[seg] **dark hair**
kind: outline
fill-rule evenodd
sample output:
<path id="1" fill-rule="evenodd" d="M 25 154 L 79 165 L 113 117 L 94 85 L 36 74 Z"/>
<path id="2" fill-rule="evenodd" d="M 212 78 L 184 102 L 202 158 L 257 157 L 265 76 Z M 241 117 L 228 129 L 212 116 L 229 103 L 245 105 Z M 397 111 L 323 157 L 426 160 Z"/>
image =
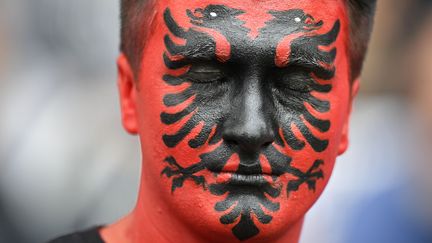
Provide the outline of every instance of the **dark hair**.
<path id="1" fill-rule="evenodd" d="M 377 0 L 348 0 L 348 6 L 350 25 L 349 24 L 350 34 L 350 44 L 349 49 L 351 60 L 350 59 L 351 71 L 351 81 L 352 81 L 360 76 L 369 41 L 372 30 L 373 22 Z"/>
<path id="2" fill-rule="evenodd" d="M 156 0 L 121 0 L 120 16 L 121 20 L 120 41 L 120 50 L 124 53 L 128 60 L 136 77 L 139 72 L 141 59 L 145 43 L 146 40 L 151 28 L 151 24 L 154 14 L 152 11 Z"/>
<path id="3" fill-rule="evenodd" d="M 151 23 L 154 15 L 152 12 L 156 0 L 121 0 L 121 42 L 120 49 L 126 56 L 131 65 L 135 75 L 139 72 L 139 68 L 144 46 L 144 42 L 151 29 Z M 351 81 L 359 76 L 361 72 L 372 28 L 376 2 L 378 0 L 347 0 L 350 23 L 350 38 L 351 42 L 349 48 L 351 59 Z"/>

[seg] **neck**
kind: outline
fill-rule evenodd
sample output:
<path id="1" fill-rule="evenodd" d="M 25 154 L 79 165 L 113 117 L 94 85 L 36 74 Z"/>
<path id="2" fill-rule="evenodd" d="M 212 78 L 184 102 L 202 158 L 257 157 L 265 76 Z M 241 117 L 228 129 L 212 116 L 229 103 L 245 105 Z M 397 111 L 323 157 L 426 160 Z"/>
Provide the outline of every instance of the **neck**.
<path id="1" fill-rule="evenodd" d="M 111 243 L 128 242 L 133 243 L 154 242 L 163 243 L 176 242 L 180 239 L 184 242 L 196 243 L 203 242 L 214 242 L 214 239 L 225 239 L 212 235 L 213 240 L 206 238 L 199 233 L 192 231 L 190 226 L 186 225 L 175 216 L 168 207 L 164 207 L 163 203 L 150 179 L 146 179 L 145 173 L 143 173 L 137 204 L 134 210 L 128 216 L 116 223 L 103 228 L 100 232 L 103 239 L 106 243 Z M 252 239 L 245 242 L 251 243 L 260 242 L 270 242 L 298 243 L 303 223 L 303 218 L 295 223 L 282 234 L 270 239 Z M 231 242 L 228 240 L 218 240 L 218 242 Z"/>

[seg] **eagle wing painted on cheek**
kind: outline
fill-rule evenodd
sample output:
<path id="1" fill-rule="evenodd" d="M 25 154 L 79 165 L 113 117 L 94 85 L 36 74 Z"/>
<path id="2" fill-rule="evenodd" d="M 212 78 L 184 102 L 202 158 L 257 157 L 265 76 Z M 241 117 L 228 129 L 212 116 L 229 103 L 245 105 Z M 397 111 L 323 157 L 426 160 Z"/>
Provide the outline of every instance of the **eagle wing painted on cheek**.
<path id="1" fill-rule="evenodd" d="M 273 19 L 267 22 L 267 25 L 261 31 L 261 35 L 262 41 L 268 41 L 274 48 L 274 58 L 276 66 L 282 68 L 291 68 L 300 65 L 308 65 L 304 57 L 309 57 L 308 62 L 312 62 L 320 68 L 308 69 L 297 82 L 302 82 L 304 86 L 309 87 L 309 92 L 297 94 L 291 96 L 283 93 L 277 95 L 281 109 L 285 109 L 289 108 L 291 111 L 289 116 L 281 117 L 285 122 L 283 122 L 282 132 L 276 140 L 279 145 L 283 146 L 285 141 L 293 150 L 302 150 L 306 145 L 305 141 L 294 132 L 293 126 L 297 127 L 301 135 L 312 148 L 317 152 L 323 152 L 328 146 L 328 140 L 324 139 L 319 139 L 306 124 L 307 122 L 319 132 L 324 133 L 330 129 L 331 125 L 329 120 L 322 120 L 312 113 L 325 113 L 330 112 L 330 101 L 315 97 L 312 93 L 329 93 L 332 89 L 332 84 L 327 82 L 323 84 L 322 81 L 331 81 L 335 75 L 335 69 L 334 62 L 336 57 L 337 51 L 335 47 L 331 47 L 335 42 L 338 36 L 340 29 L 340 21 L 337 20 L 329 32 L 322 34 L 316 34 L 317 30 L 322 28 L 323 22 L 314 20 L 311 16 L 306 14 L 301 10 L 296 9 L 284 11 L 272 11 Z M 314 109 L 316 112 L 311 112 L 306 106 L 306 104 Z M 269 34 L 273 37 L 264 40 Z M 323 50 L 330 47 L 329 51 Z M 272 35 L 275 30 L 277 31 Z"/>

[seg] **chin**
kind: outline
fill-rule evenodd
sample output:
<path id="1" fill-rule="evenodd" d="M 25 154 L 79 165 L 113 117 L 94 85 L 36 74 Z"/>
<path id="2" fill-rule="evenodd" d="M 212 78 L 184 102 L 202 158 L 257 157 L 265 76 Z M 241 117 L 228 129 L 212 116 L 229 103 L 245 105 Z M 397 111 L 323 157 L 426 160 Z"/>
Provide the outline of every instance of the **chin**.
<path id="1" fill-rule="evenodd" d="M 272 201 L 280 205 L 279 210 L 272 212 L 265 210 L 263 211 L 271 216 L 271 221 L 266 224 L 259 221 L 256 215 L 252 214 L 252 221 L 255 227 L 241 229 L 236 232 L 236 228 L 244 215 L 240 215 L 233 223 L 227 223 L 223 221 L 223 216 L 232 211 L 219 212 L 215 207 L 223 199 L 228 197 L 228 195 L 218 196 L 212 195 L 209 191 L 209 187 L 205 190 L 201 187 L 192 182 L 188 181 L 181 190 L 175 191 L 173 195 L 169 193 L 168 197 L 174 196 L 175 200 L 171 200 L 169 206 L 179 220 L 193 233 L 201 236 L 205 242 L 236 242 L 240 241 L 251 242 L 267 242 L 282 238 L 286 235 L 293 235 L 293 231 L 300 233 L 303 217 L 317 199 L 322 190 L 315 193 L 310 193 L 306 188 L 289 196 L 284 194 Z M 254 198 L 254 196 L 246 194 L 242 196 L 259 202 L 260 198 Z M 246 191 L 251 189 L 239 188 L 239 190 Z M 235 206 L 234 204 L 230 209 L 232 210 Z M 257 229 L 259 232 L 252 232 Z"/>

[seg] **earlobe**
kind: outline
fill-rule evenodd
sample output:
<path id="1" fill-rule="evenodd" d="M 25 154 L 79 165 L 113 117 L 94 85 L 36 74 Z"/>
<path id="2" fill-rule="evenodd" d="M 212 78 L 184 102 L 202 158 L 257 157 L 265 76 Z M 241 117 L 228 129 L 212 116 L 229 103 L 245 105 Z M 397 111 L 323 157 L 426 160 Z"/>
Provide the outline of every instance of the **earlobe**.
<path id="1" fill-rule="evenodd" d="M 122 119 L 122 123 L 127 132 L 131 134 L 138 134 L 138 127 L 136 107 L 136 89 L 135 85 L 133 72 L 129 63 L 125 55 L 122 53 L 118 58 L 117 62 L 118 70 L 118 84 L 117 82 L 120 97 L 121 113 Z"/>
<path id="2" fill-rule="evenodd" d="M 350 100 L 349 104 L 347 117 L 343 126 L 342 134 L 338 150 L 338 155 L 343 155 L 341 154 L 345 153 L 348 148 L 349 144 L 349 125 L 352 109 L 354 99 L 357 95 L 359 91 L 360 85 L 359 87 L 360 82 L 357 78 L 351 85 Z"/>
<path id="3" fill-rule="evenodd" d="M 349 118 L 347 118 L 347 120 L 343 127 L 341 139 L 339 145 L 338 151 L 338 155 L 343 155 L 341 154 L 345 153 L 348 148 L 349 142 L 349 133 L 348 135 L 349 127 Z"/>

